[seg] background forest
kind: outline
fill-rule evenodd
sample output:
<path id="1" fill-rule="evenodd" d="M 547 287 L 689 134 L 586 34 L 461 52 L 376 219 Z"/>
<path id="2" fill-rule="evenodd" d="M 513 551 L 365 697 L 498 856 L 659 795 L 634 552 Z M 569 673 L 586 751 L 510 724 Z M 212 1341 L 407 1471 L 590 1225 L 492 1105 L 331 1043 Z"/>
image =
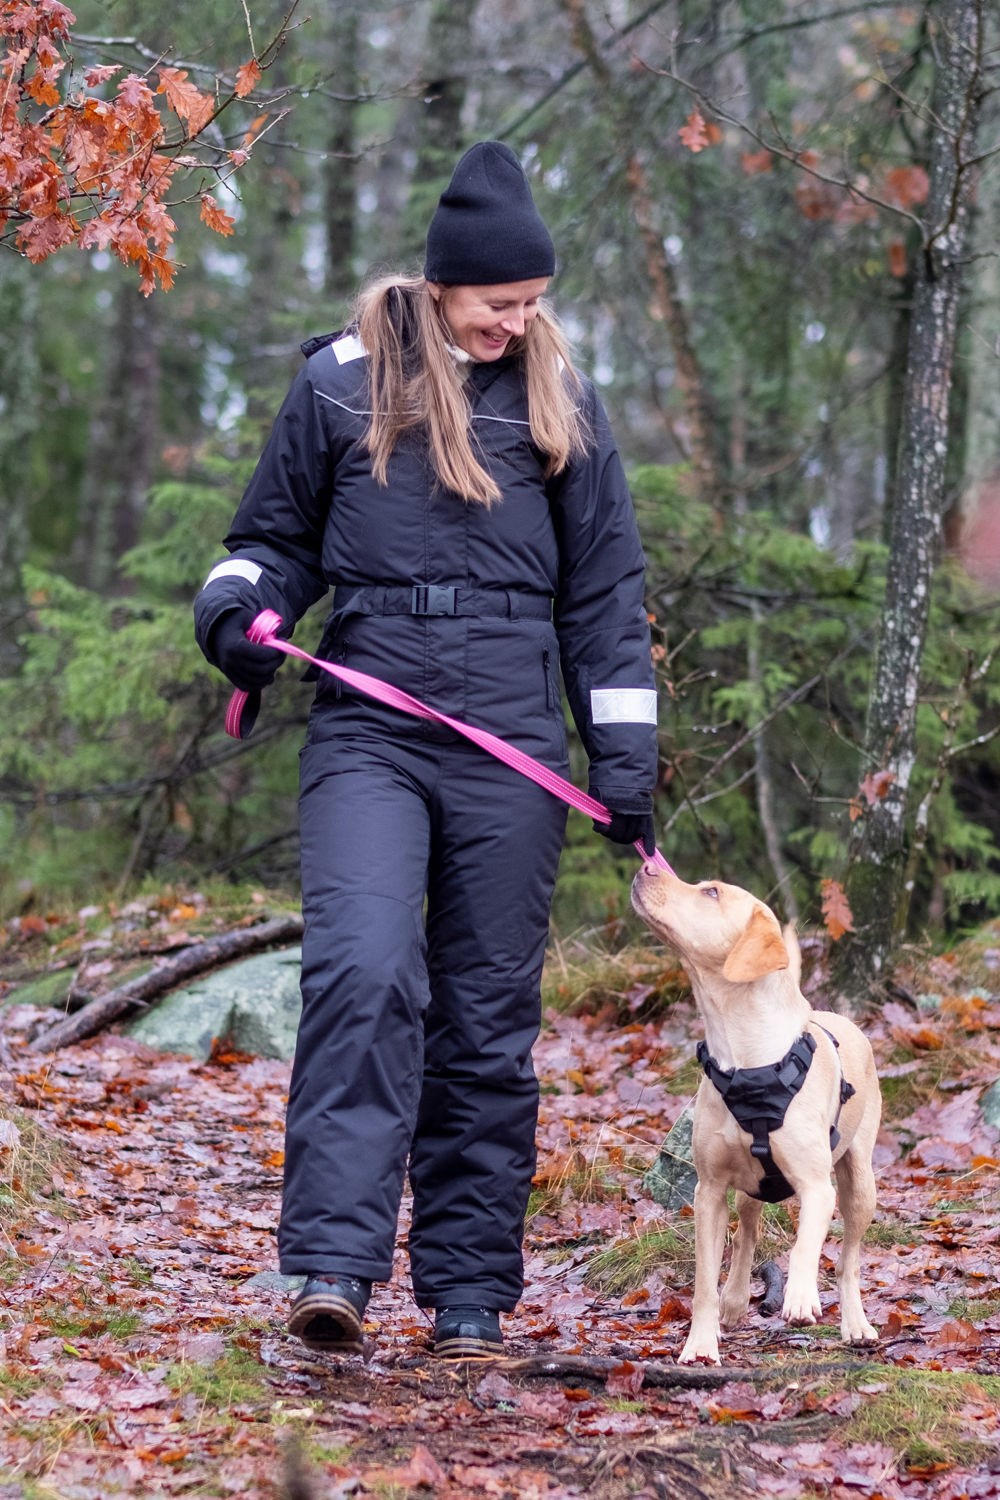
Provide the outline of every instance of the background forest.
<path id="1" fill-rule="evenodd" d="M 997 18 L 968 0 L 895 5 L 789 0 L 405 0 L 301 1 L 253 91 L 213 122 L 171 187 L 176 285 L 147 296 L 110 249 L 66 247 L 33 265 L 17 254 L 11 225 L 0 250 L 0 917 L 167 880 L 189 885 L 217 878 L 295 886 L 295 764 L 310 692 L 286 666 L 247 745 L 222 736 L 226 685 L 202 663 L 189 612 L 308 337 L 345 326 L 355 285 L 372 270 L 421 266 L 424 226 L 457 154 L 475 138 L 502 137 L 520 153 L 560 256 L 551 296 L 610 411 L 632 484 L 649 564 L 649 603 L 661 689 L 662 774 L 656 813 L 660 846 L 685 879 L 714 873 L 751 887 L 789 917 L 844 929 L 850 864 L 864 862 L 866 822 L 896 798 L 903 834 L 897 932 L 939 936 L 1000 913 L 1000 274 L 995 254 L 1000 208 Z M 287 7 L 264 0 L 179 0 L 165 11 L 146 0 L 78 0 L 69 53 L 77 76 L 96 63 L 146 75 L 165 61 L 210 93 L 281 30 Z M 963 121 L 968 221 L 957 249 L 955 351 L 937 363 L 919 342 L 921 295 L 940 286 L 934 195 L 956 133 L 941 102 L 948 40 L 964 12 L 982 26 L 972 81 L 950 90 Z M 920 643 L 913 744 L 904 775 L 873 750 L 873 671 L 889 588 L 902 634 Z M 631 866 L 574 814 L 554 911 L 558 930 L 602 924 L 625 910 Z M 941 431 L 923 444 L 937 464 L 931 526 L 906 519 L 907 408 L 923 376 L 937 389 Z M 914 531 L 931 560 L 932 589 L 893 567 Z M 215 234 L 198 195 L 207 189 L 233 227 Z M 311 650 L 320 636 L 320 612 L 295 634 Z M 115 77 L 90 90 L 111 97 Z"/>

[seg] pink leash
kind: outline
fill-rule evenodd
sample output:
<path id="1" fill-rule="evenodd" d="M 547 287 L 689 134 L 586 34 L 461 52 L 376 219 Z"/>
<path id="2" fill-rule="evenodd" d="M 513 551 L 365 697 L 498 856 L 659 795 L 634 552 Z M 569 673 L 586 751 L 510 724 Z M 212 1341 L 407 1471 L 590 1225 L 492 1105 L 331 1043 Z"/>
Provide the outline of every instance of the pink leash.
<path id="1" fill-rule="evenodd" d="M 550 793 L 599 822 L 610 823 L 611 815 L 606 807 L 524 752 L 489 732 L 450 717 L 430 707 L 404 691 L 375 677 L 312 656 L 275 634 L 283 621 L 273 610 L 264 610 L 255 618 L 247 632 L 247 637 L 256 644 L 268 646 L 313 665 L 345 684 L 401 711 L 445 725 L 470 740 Z M 240 739 L 242 716 L 249 694 L 236 689 L 228 703 L 224 730 L 233 738 Z M 651 857 L 646 855 L 641 840 L 634 843 L 640 857 L 670 871 L 670 866 L 657 849 Z"/>

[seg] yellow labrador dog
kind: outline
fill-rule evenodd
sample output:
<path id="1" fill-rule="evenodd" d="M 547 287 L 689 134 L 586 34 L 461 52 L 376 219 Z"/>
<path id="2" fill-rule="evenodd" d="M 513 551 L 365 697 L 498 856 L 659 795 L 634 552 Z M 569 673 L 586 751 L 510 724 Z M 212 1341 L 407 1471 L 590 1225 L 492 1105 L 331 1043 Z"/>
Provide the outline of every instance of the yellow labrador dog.
<path id="1" fill-rule="evenodd" d="M 696 1098 L 692 1151 L 698 1180 L 694 1203 L 696 1268 L 691 1327 L 679 1363 L 719 1362 L 719 1329 L 734 1329 L 748 1308 L 753 1255 L 764 1201 L 778 1201 L 795 1193 L 799 1200 L 798 1230 L 789 1261 L 782 1316 L 791 1324 L 814 1323 L 821 1312 L 817 1281 L 819 1261 L 835 1205 L 834 1171 L 845 1228 L 838 1273 L 842 1339 L 851 1344 L 876 1342 L 879 1334 L 865 1317 L 860 1296 L 859 1250 L 876 1205 L 872 1154 L 881 1114 L 880 1088 L 870 1044 L 854 1024 L 836 1013 L 813 1010 L 799 988 L 801 961 L 793 931 L 784 935 L 771 909 L 742 889 L 714 880 L 687 885 L 670 871 L 646 861 L 632 883 L 632 905 L 650 928 L 679 955 L 689 976 L 706 1035 L 698 1053 L 706 1072 Z M 728 1278 L 720 1306 L 719 1281 L 728 1220 L 726 1191 L 736 1189 L 739 1220 Z"/>

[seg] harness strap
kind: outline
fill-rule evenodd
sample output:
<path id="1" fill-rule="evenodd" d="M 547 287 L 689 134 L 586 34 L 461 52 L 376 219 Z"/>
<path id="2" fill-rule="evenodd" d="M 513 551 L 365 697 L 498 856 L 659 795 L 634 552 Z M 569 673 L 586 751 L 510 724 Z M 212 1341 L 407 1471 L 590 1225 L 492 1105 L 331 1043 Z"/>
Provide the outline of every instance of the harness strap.
<path id="1" fill-rule="evenodd" d="M 830 1135 L 831 1153 L 840 1142 L 839 1121 L 844 1104 L 856 1093 L 855 1087 L 844 1077 L 842 1065 L 839 1058 L 839 1041 L 831 1032 L 817 1022 L 811 1022 L 829 1038 L 838 1054 L 838 1063 L 841 1069 L 840 1093 L 838 1107 L 835 1119 L 830 1129 Z"/>
<path id="2" fill-rule="evenodd" d="M 738 1069 L 722 1069 L 710 1055 L 705 1041 L 698 1044 L 697 1056 L 707 1076 L 722 1096 L 727 1107 L 739 1125 L 754 1137 L 750 1152 L 761 1164 L 764 1174 L 754 1196 L 764 1202 L 780 1202 L 792 1196 L 794 1191 L 774 1159 L 770 1145 L 770 1132 L 782 1126 L 789 1105 L 804 1083 L 816 1046 L 815 1038 L 803 1033 L 794 1043 L 782 1059 L 775 1063 L 756 1068 Z"/>
<path id="3" fill-rule="evenodd" d="M 742 1069 L 722 1069 L 710 1055 L 704 1040 L 697 1045 L 697 1056 L 707 1076 L 721 1095 L 727 1107 L 741 1128 L 752 1135 L 751 1153 L 761 1164 L 764 1174 L 753 1197 L 764 1202 L 780 1202 L 794 1195 L 794 1190 L 774 1159 L 770 1145 L 770 1132 L 783 1124 L 789 1105 L 804 1083 L 816 1049 L 816 1040 L 804 1032 L 779 1062 L 762 1067 Z M 840 1094 L 836 1117 L 830 1128 L 831 1153 L 840 1141 L 838 1125 L 843 1106 L 857 1091 L 846 1079 L 841 1068 Z M 811 1022 L 829 1038 L 837 1051 L 839 1064 L 839 1044 L 835 1036 L 817 1022 Z"/>

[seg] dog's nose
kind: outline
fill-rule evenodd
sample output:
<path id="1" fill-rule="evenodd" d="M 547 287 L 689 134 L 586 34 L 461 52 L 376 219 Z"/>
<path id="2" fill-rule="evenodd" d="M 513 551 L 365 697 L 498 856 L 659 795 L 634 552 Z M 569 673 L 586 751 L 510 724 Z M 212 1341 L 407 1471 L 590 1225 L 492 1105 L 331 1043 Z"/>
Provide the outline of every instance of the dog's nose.
<path id="1" fill-rule="evenodd" d="M 651 859 L 647 859 L 643 861 L 642 870 L 644 876 L 649 877 L 659 877 L 662 868 Z"/>

